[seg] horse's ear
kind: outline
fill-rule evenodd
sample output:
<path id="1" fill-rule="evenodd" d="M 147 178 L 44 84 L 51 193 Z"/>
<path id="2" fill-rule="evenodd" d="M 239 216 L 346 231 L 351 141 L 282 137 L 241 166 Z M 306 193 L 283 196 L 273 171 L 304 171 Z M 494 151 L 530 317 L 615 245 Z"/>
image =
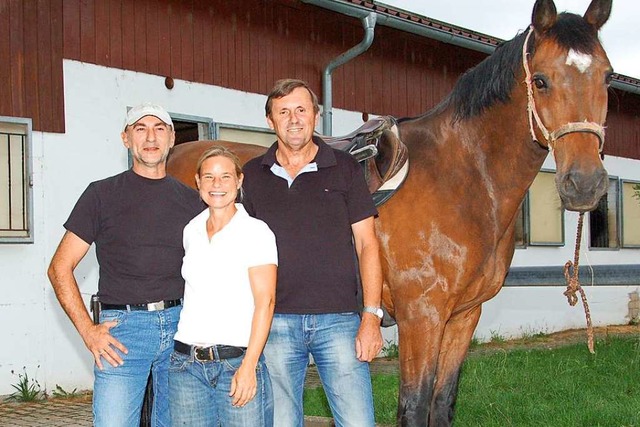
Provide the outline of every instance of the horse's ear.
<path id="1" fill-rule="evenodd" d="M 557 10 L 553 0 L 537 0 L 534 6 L 532 16 L 532 23 L 537 32 L 541 33 L 544 32 L 555 24 L 557 17 Z"/>
<path id="2" fill-rule="evenodd" d="M 612 0 L 592 0 L 592 1 L 586 12 L 584 16 L 585 21 L 595 27 L 596 31 L 600 29 L 608 19 L 610 15 L 612 7 Z"/>

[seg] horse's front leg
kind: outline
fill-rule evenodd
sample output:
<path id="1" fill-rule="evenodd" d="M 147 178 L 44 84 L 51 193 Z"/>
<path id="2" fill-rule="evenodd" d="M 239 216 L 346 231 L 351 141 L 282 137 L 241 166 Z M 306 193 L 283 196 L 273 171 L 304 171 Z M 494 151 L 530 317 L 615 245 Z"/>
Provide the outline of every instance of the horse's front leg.
<path id="1" fill-rule="evenodd" d="M 464 362 L 471 340 L 481 314 L 481 304 L 470 309 L 452 316 L 446 324 L 443 335 L 437 368 L 436 381 L 431 407 L 429 426 L 439 427 L 452 425 L 459 381 L 460 371 Z"/>
<path id="2" fill-rule="evenodd" d="M 416 316 L 421 310 L 415 310 L 414 304 L 408 304 L 403 306 L 396 305 L 397 321 L 399 333 L 399 347 L 401 378 L 397 417 L 398 425 L 405 427 L 414 427 L 427 426 L 433 391 L 437 361 L 444 322 L 437 316 L 433 316 L 433 309 L 430 316 L 423 314 Z"/>

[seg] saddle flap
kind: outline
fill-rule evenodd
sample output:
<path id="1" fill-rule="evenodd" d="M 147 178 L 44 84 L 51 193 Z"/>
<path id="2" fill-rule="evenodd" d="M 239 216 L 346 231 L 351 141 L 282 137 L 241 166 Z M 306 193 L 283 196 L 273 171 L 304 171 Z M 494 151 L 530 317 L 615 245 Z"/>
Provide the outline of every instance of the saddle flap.
<path id="1" fill-rule="evenodd" d="M 393 189 L 388 189 L 394 191 L 404 180 L 408 171 L 406 167 L 408 160 L 408 149 L 400 139 L 394 127 L 384 130 L 377 141 L 378 155 L 365 161 L 365 175 L 370 193 L 374 193 L 379 190 L 382 186 L 393 178 L 404 169 L 403 176 L 398 179 Z"/>
<path id="2" fill-rule="evenodd" d="M 355 148 L 359 148 L 367 144 L 368 141 L 376 138 L 380 131 L 388 126 L 388 119 L 384 117 L 378 117 L 369 120 L 357 129 L 347 135 L 334 137 L 331 136 L 319 135 L 323 140 L 326 143 L 333 148 L 343 151 L 350 151 Z"/>
<path id="3" fill-rule="evenodd" d="M 319 136 L 332 148 L 348 152 L 362 164 L 369 191 L 373 194 L 376 205 L 380 205 L 392 195 L 404 180 L 408 172 L 408 149 L 400 139 L 395 119 L 390 116 L 383 116 L 369 120 L 359 128 L 347 135 L 338 137 Z M 382 198 L 378 193 L 384 193 Z"/>

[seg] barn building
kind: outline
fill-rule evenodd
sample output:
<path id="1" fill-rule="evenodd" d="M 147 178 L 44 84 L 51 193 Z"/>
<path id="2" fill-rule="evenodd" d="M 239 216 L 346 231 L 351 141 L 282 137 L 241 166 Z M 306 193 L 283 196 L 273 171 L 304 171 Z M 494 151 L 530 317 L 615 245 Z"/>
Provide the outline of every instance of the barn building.
<path id="1" fill-rule="evenodd" d="M 23 368 L 50 391 L 58 384 L 66 390 L 89 388 L 92 383 L 92 359 L 58 303 L 46 277 L 47 266 L 64 230 L 62 226 L 78 197 L 89 182 L 119 173 L 130 165 L 119 135 L 126 109 L 147 100 L 163 104 L 175 120 L 179 142 L 201 139 L 225 139 L 269 145 L 274 139 L 263 118 L 266 94 L 278 78 L 295 77 L 308 81 L 325 107 L 320 132 L 344 135 L 359 126 L 365 118 L 373 115 L 417 116 L 435 106 L 450 91 L 459 75 L 493 52 L 500 39 L 365 0 L 34 0 L 18 1 L 0 0 L 0 117 L 0 321 L 4 326 L 0 331 L 0 395 L 9 393 Z M 636 196 L 640 177 L 640 79 L 616 74 L 611 86 L 604 163 L 610 175 L 609 192 L 596 211 L 588 215 L 582 250 L 582 277 L 595 325 L 620 324 L 638 320 L 640 276 L 640 202 Z M 562 265 L 573 257 L 577 214 L 561 210 L 553 185 L 554 160 L 548 158 L 523 204 L 513 265 L 503 290 L 485 306 L 476 335 L 482 339 L 585 327 L 583 309 L 566 305 Z M 75 271 L 86 302 L 96 290 L 98 272 L 93 249 Z M 389 328 L 384 335 L 392 340 L 396 330 Z"/>

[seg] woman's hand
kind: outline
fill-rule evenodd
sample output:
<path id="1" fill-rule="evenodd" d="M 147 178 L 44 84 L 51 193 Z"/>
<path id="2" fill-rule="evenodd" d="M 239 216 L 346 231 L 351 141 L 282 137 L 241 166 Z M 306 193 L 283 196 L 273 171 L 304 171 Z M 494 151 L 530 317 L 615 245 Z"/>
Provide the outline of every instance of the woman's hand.
<path id="1" fill-rule="evenodd" d="M 242 407 L 252 400 L 256 394 L 257 388 L 256 370 L 255 366 L 248 366 L 243 362 L 240 367 L 233 376 L 231 383 L 231 387 L 229 395 L 233 398 L 232 404 L 233 406 Z"/>

